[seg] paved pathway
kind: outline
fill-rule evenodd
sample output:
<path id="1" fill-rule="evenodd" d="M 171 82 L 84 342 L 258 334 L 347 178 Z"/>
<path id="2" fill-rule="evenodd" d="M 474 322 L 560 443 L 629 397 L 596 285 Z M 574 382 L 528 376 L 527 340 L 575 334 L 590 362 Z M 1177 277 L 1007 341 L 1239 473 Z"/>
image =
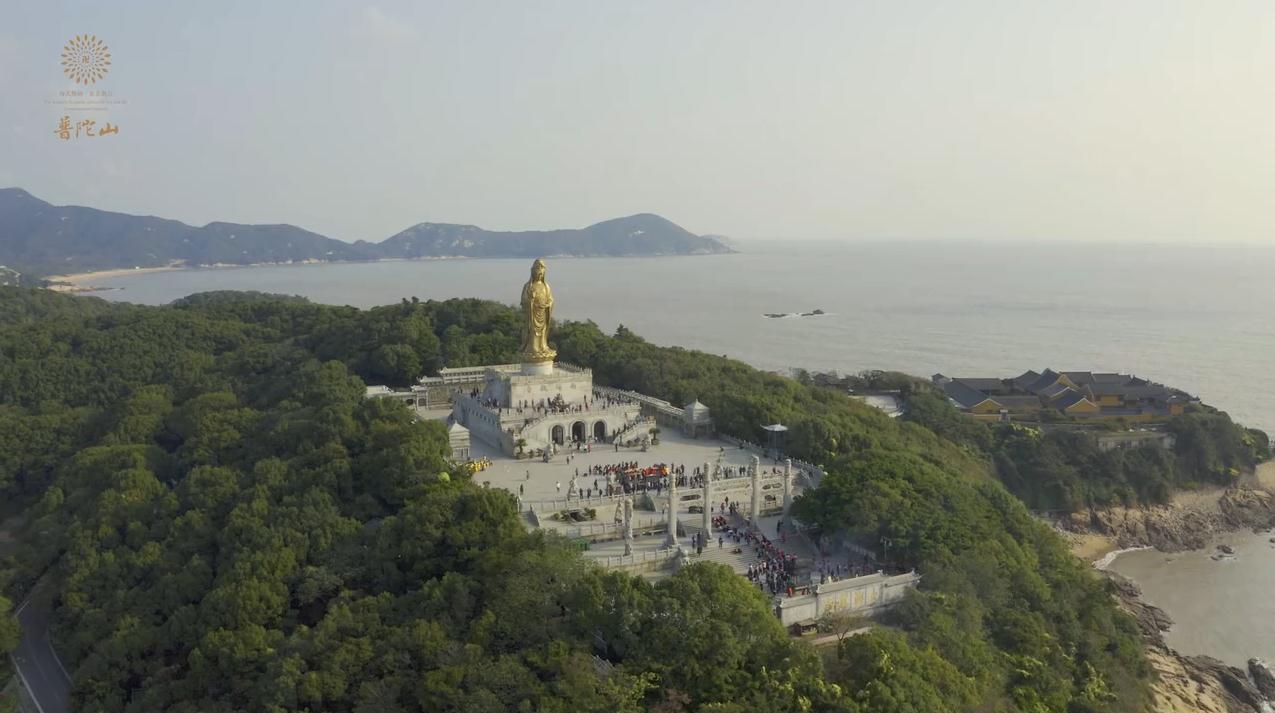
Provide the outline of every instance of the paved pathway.
<path id="1" fill-rule="evenodd" d="M 18 647 L 11 656 L 20 679 L 31 695 L 40 713 L 67 713 L 69 709 L 70 679 L 53 649 L 48 630 L 48 603 L 37 596 L 27 600 L 16 612 L 22 631 L 22 637 Z"/>

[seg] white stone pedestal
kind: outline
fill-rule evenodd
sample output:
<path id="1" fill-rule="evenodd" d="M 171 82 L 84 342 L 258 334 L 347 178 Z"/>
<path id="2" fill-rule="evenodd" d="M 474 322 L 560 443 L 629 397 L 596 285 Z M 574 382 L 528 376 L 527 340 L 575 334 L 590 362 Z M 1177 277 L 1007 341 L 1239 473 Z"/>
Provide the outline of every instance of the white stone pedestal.
<path id="1" fill-rule="evenodd" d="M 551 361 L 543 362 L 526 362 L 522 363 L 522 374 L 536 376 L 545 376 L 554 374 L 554 363 Z"/>

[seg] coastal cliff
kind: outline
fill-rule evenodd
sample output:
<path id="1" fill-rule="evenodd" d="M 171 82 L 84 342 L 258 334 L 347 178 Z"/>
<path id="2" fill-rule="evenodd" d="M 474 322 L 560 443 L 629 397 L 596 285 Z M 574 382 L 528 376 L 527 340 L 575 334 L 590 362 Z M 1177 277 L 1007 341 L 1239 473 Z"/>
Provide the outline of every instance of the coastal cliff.
<path id="1" fill-rule="evenodd" d="M 1077 513 L 1058 524 L 1073 543 L 1073 552 L 1091 562 L 1119 549 L 1152 547 L 1168 553 L 1204 548 L 1218 535 L 1248 529 L 1257 530 L 1275 526 L 1275 462 L 1267 462 L 1232 487 L 1181 493 L 1168 505 L 1143 508 L 1106 508 Z M 1186 656 L 1167 646 L 1163 634 L 1174 622 L 1164 610 L 1142 601 L 1139 585 L 1116 573 L 1104 570 L 1102 574 L 1112 581 L 1119 604 L 1137 620 L 1146 648 L 1147 659 L 1160 678 L 1154 687 L 1158 713 L 1265 713 L 1275 701 L 1275 675 L 1265 663 L 1255 659 L 1248 662 L 1248 672 L 1208 656 Z"/>
<path id="2" fill-rule="evenodd" d="M 1164 552 L 1177 552 L 1203 548 L 1217 535 L 1244 529 L 1263 529 L 1275 525 L 1275 495 L 1263 488 L 1252 485 L 1239 485 L 1229 488 L 1208 490 L 1182 494 L 1169 505 L 1148 507 L 1116 507 L 1076 513 L 1061 523 L 1063 529 L 1072 533 L 1097 535 L 1108 540 L 1114 550 L 1148 546 Z"/>

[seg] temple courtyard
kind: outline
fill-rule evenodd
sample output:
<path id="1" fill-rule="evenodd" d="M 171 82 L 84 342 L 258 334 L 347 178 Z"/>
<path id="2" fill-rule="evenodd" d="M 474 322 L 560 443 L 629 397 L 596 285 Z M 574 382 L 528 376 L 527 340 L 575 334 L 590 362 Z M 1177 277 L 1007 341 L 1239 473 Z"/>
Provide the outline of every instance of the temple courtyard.
<path id="1" fill-rule="evenodd" d="M 502 488 L 516 495 L 530 524 L 580 542 L 584 555 L 606 566 L 628 569 L 652 579 L 669 575 L 674 570 L 660 565 L 670 558 L 670 548 L 682 547 L 689 562 L 704 559 L 725 564 L 743 574 L 760 560 L 752 548 L 733 545 L 721 528 L 712 528 L 700 555 L 693 538 L 702 531 L 703 516 L 701 496 L 676 507 L 680 531 L 675 544 L 669 542 L 666 509 L 667 487 L 634 494 L 632 553 L 626 557 L 622 530 L 615 521 L 615 511 L 623 496 L 606 496 L 607 477 L 588 474 L 592 468 L 634 463 L 640 469 L 662 466 L 683 467 L 688 475 L 706 467 L 715 474 L 714 487 L 723 494 L 714 498 L 713 516 L 725 517 L 729 527 L 745 528 L 750 504 L 747 497 L 748 471 L 756 452 L 716 438 L 692 439 L 676 432 L 661 436 L 658 444 L 641 447 L 617 447 L 603 442 L 580 452 L 571 447 L 548 460 L 510 458 L 476 439 L 471 446 L 471 458 L 490 458 L 491 466 L 474 475 L 474 481 L 489 487 Z M 802 575 L 817 570 L 819 558 L 804 538 L 790 538 L 777 530 L 783 514 L 770 514 L 758 518 L 755 531 L 797 557 Z M 582 521 L 552 519 L 556 512 L 594 510 L 595 519 Z M 769 477 L 782 474 L 784 464 L 760 461 L 761 472 Z M 726 498 L 735 503 L 738 496 L 741 514 L 720 513 L 720 505 Z M 679 487 L 679 500 L 702 494 L 702 487 Z M 581 492 L 568 497 L 574 477 Z"/>

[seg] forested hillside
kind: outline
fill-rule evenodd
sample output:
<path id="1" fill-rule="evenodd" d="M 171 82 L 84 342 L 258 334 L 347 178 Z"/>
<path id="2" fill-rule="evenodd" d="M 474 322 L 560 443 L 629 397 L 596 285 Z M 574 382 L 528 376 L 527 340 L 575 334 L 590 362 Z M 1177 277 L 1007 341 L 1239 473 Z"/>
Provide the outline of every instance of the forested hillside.
<path id="1" fill-rule="evenodd" d="M 540 231 L 493 231 L 470 225 L 419 223 L 379 242 L 337 240 L 292 225 L 215 222 L 199 227 L 151 216 L 138 216 L 86 207 L 52 205 L 18 188 L 0 188 L 0 264 L 29 275 L 59 275 L 108 269 L 186 265 L 244 265 L 268 263 L 342 261 L 439 257 L 495 257 L 681 255 L 731 252 L 731 248 L 716 238 L 696 235 L 658 215 L 641 214 L 604 221 L 583 228 Z"/>
<path id="2" fill-rule="evenodd" d="M 1171 451 L 1148 445 L 1126 449 L 1100 450 L 1093 432 L 1056 428 L 1047 431 L 1010 424 L 976 422 L 960 414 L 944 397 L 923 387 L 909 394 L 907 419 L 924 425 L 956 443 L 963 444 L 970 453 L 992 460 L 995 473 L 1005 486 L 1035 510 L 1072 512 L 1096 506 L 1165 504 L 1177 490 L 1204 485 L 1229 485 L 1256 464 L 1271 457 L 1269 437 L 1264 432 L 1234 423 L 1227 414 L 1203 405 L 1191 405 L 1185 414 L 1172 417 L 1164 426 L 1174 439 Z"/>
<path id="3" fill-rule="evenodd" d="M 649 344 L 624 329 L 610 337 L 589 323 L 561 324 L 553 334 L 562 359 L 591 366 L 598 381 L 680 401 L 695 397 L 710 404 L 723 430 L 754 439 L 758 423 L 790 423 L 793 454 L 829 465 L 823 487 L 798 501 L 798 517 L 826 532 L 846 529 L 871 542 L 885 535 L 924 574 L 923 589 L 900 608 L 891 628 L 847 639 L 829 662 L 786 636 L 756 589 L 719 566 L 695 565 L 656 585 L 591 567 L 562 542 L 522 531 L 510 496 L 481 488 L 447 467 L 442 427 L 414 421 L 399 403 L 362 399 L 363 380 L 403 382 L 439 366 L 512 361 L 518 342 L 513 309 L 482 301 L 410 302 L 364 311 L 259 295 L 211 294 L 155 309 L 0 287 L 0 496 L 29 508 L 21 556 L 7 560 L 3 588 L 16 601 L 40 575 L 58 590 L 54 636 L 74 674 L 77 711 L 847 711 L 1144 711 L 1149 677 L 1132 620 L 1117 611 L 1106 587 L 990 476 L 982 460 L 916 423 L 899 423 L 834 393 L 761 372 L 729 359 Z"/>
<path id="4" fill-rule="evenodd" d="M 920 425 L 961 448 L 967 456 L 993 464 L 991 470 L 1004 485 L 1035 511 L 1073 512 L 1091 508 L 1164 504 L 1178 491 L 1205 485 L 1229 485 L 1272 455 L 1270 438 L 1265 432 L 1234 423 L 1226 413 L 1204 404 L 1190 404 L 1184 414 L 1170 418 L 1162 427 L 1174 437 L 1171 449 L 1148 446 L 1100 450 L 1096 435 L 1145 425 L 1119 422 L 1051 424 L 1048 429 L 1009 423 L 975 421 L 959 412 L 944 393 L 928 381 L 900 373 L 879 371 L 847 376 L 798 372 L 798 381 L 841 395 L 847 390 L 889 390 L 899 394 L 906 404 L 904 420 Z"/>

